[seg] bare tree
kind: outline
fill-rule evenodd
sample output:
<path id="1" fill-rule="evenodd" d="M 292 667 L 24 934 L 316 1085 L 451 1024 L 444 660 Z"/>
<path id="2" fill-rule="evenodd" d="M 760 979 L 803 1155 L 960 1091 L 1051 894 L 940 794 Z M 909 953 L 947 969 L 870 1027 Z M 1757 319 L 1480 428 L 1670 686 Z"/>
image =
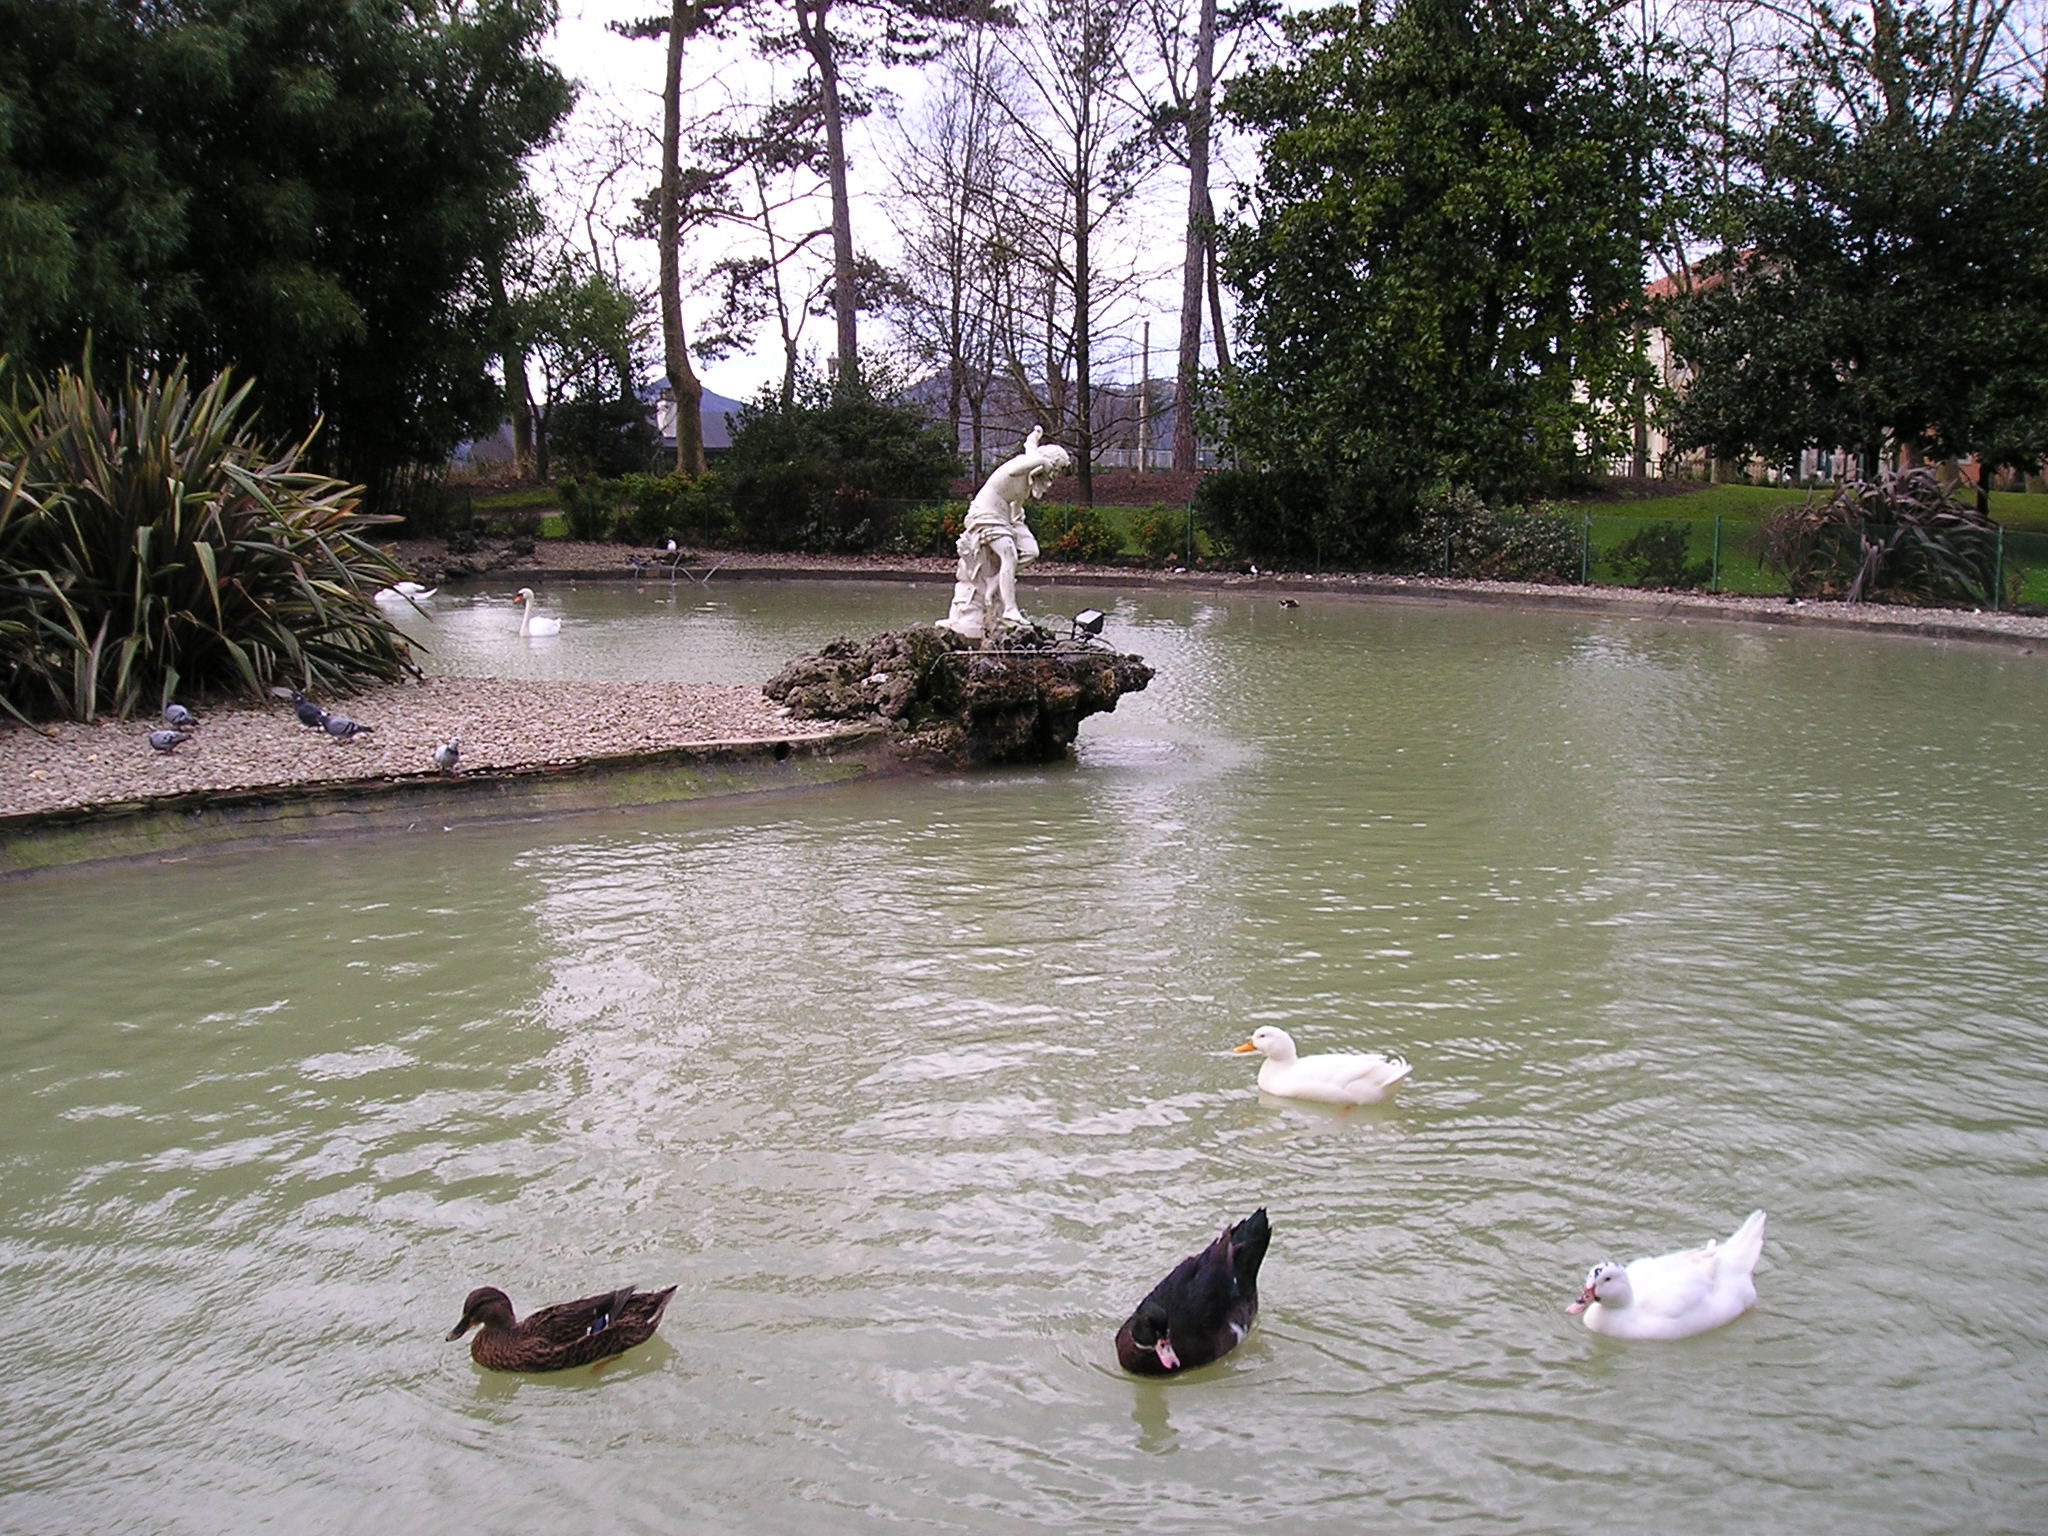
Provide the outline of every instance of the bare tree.
<path id="1" fill-rule="evenodd" d="M 1138 189 L 1152 143 L 1141 111 L 1121 90 L 1135 33 L 1134 10 L 1116 0 L 1039 0 L 1021 28 L 1003 39 L 1019 83 L 1015 95 L 1000 98 L 1044 204 L 1016 206 L 1006 233 L 1016 242 L 1018 256 L 1035 262 L 1036 281 L 1015 286 L 1016 313 L 1043 324 L 1044 404 L 1049 412 L 1062 382 L 1062 362 L 1072 361 L 1073 408 L 1048 418 L 1045 425 L 1072 433 L 1081 500 L 1093 502 L 1094 350 L 1099 318 L 1117 287 L 1130 285 L 1129 267 L 1113 274 L 1099 262 L 1107 237 Z M 1021 355 L 1012 350 L 1012 372 L 1020 388 L 1030 389 Z M 1013 323 L 1010 334 L 1020 338 L 1029 332 Z"/>
<path id="2" fill-rule="evenodd" d="M 998 182 L 1006 157 L 999 95 L 1006 89 L 1004 61 L 986 32 L 973 34 L 942 60 L 938 85 L 916 113 L 898 120 L 894 148 L 896 229 L 903 246 L 894 317 L 915 359 L 945 374 L 950 439 L 958 445 L 964 411 L 968 421 L 972 459 L 977 468 L 983 463 L 984 412 L 994 371 Z"/>
<path id="3" fill-rule="evenodd" d="M 1188 172 L 1187 214 L 1184 232 L 1178 354 L 1174 390 L 1173 465 L 1178 471 L 1195 469 L 1197 448 L 1195 421 L 1204 331 L 1203 312 L 1206 299 L 1219 367 L 1228 367 L 1228 349 L 1216 263 L 1217 228 L 1211 184 L 1218 86 L 1239 47 L 1264 34 L 1276 12 L 1271 0 L 1247 0 L 1220 15 L 1216 0 L 1147 0 L 1148 31 L 1160 65 L 1159 88 L 1165 96 L 1151 107 L 1152 126 L 1162 145 Z M 1148 99 L 1147 82 L 1133 78 L 1132 83 Z M 1219 61 L 1219 43 L 1227 52 Z"/>
<path id="4" fill-rule="evenodd" d="M 859 371 L 858 320 L 864 286 L 862 265 L 853 240 L 846 124 L 870 111 L 871 102 L 848 77 L 847 66 L 868 60 L 885 65 L 925 62 L 935 56 L 965 25 L 1008 23 L 1008 9 L 989 0 L 788 0 L 791 31 L 768 31 L 762 38 L 763 50 L 772 55 L 797 51 L 808 58 L 814 71 L 827 163 L 833 267 L 831 294 L 836 334 L 838 378 L 850 385 Z"/>
<path id="5" fill-rule="evenodd" d="M 721 311 L 711 330 L 700 338 L 699 354 L 713 358 L 749 346 L 754 329 L 773 319 L 784 359 L 780 395 L 785 411 L 793 401 L 805 322 L 829 300 L 832 278 L 818 271 L 812 257 L 831 240 L 831 225 L 813 216 L 826 182 L 826 152 L 820 136 L 820 103 L 815 79 L 807 79 L 796 93 L 762 108 L 736 107 L 729 122 L 698 140 L 702 163 L 692 174 L 726 189 L 716 216 L 733 230 L 746 232 L 754 244 L 730 250 L 713 264 L 709 276 L 722 294 Z"/>

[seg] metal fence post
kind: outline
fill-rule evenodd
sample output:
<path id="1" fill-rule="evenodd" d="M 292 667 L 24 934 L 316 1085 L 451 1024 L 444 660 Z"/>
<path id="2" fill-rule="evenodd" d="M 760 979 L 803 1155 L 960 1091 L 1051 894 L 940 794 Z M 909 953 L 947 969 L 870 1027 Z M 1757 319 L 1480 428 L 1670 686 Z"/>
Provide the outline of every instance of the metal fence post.
<path id="1" fill-rule="evenodd" d="M 1992 608 L 1994 612 L 1999 611 L 2002 605 L 2003 579 L 2004 530 L 2001 524 L 1997 529 L 1995 560 L 1995 571 L 1992 592 Z"/>
<path id="2" fill-rule="evenodd" d="M 1710 579 L 1710 592 L 1715 593 L 1719 591 L 1719 571 L 1721 556 L 1722 516 L 1717 514 L 1714 521 L 1711 574 Z"/>
<path id="3" fill-rule="evenodd" d="M 1588 510 L 1582 517 L 1581 573 L 1580 584 L 1590 584 L 1591 548 L 1591 514 Z"/>

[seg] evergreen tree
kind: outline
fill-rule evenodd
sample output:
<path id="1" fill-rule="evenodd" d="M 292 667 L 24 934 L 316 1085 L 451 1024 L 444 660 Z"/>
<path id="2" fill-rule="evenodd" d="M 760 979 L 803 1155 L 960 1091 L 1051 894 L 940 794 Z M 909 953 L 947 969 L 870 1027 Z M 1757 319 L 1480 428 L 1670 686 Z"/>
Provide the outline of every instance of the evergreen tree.
<path id="1" fill-rule="evenodd" d="M 137 6 L 109 0 L 0 0 L 0 349 L 45 370 L 78 358 L 89 333 L 103 367 L 130 360 L 158 367 L 185 356 L 202 375 L 231 364 L 256 381 L 266 431 L 293 436 L 326 419 L 314 449 L 324 466 L 390 494 L 414 465 L 437 464 L 463 433 L 497 423 L 500 396 L 489 372 L 498 334 L 490 279 L 526 216 L 522 158 L 550 135 L 570 103 L 567 83 L 534 52 L 553 12 L 545 0 L 190 0 L 175 6 Z"/>
<path id="2" fill-rule="evenodd" d="M 1770 127 L 1749 145 L 1756 177 L 1722 202 L 1723 253 L 1671 316 L 1674 339 L 1690 377 L 1673 410 L 1673 441 L 1730 458 L 1755 454 L 1785 462 L 1805 448 L 1849 448 L 1860 456 L 1866 476 L 1895 449 L 1945 458 L 1978 455 L 1986 465 L 2038 466 L 2048 455 L 2048 256 L 2039 238 L 2048 221 L 2048 106 L 2022 104 L 1998 88 L 1957 93 L 1940 29 L 1898 26 L 1892 47 L 1867 53 L 1860 80 L 1834 68 L 1828 94 L 1809 82 L 1780 97 Z"/>
<path id="3" fill-rule="evenodd" d="M 1657 80 L 1602 30 L 1591 7 L 1568 0 L 1523 0 L 1477 8 L 1455 0 L 1407 0 L 1383 23 L 1352 9 L 1317 12 L 1289 22 L 1295 58 L 1245 77 L 1225 97 L 1229 115 L 1267 136 L 1246 216 L 1226 236 L 1225 275 L 1240 297 L 1239 355 L 1223 381 L 1226 437 L 1243 464 L 1467 482 L 1487 493 L 1523 494 L 1596 455 L 1619 426 L 1600 402 L 1625 400 L 1637 359 L 1630 323 L 1641 296 L 1643 253 L 1658 228 L 1659 155 L 1676 137 L 1675 112 Z"/>

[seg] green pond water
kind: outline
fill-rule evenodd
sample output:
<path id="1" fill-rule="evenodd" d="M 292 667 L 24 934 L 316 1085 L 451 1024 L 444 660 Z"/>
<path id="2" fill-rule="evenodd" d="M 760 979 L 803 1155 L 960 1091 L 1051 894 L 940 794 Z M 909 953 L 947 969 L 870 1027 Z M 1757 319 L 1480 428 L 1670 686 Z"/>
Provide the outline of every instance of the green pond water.
<path id="1" fill-rule="evenodd" d="M 1035 590 L 1034 610 L 1108 609 L 1110 638 L 1160 668 L 1151 689 L 1087 724 L 1073 764 L 75 873 L 0 887 L 0 1531 L 53 1532 L 1560 1531 L 2038 1531 L 2048 1524 L 2048 924 L 2048 658 L 1858 636 L 1321 600 Z M 415 625 L 450 672 L 758 682 L 800 649 L 943 612 L 944 587 L 713 583 L 549 589 L 563 635 L 524 643 L 505 598 L 440 597 Z M 1274 1222 L 1258 1328 L 1225 1363 L 1164 1385 L 1122 1376 L 1109 1347 L 1117 1323 L 1172 1263 L 1259 1204 Z M 1589 1265 L 1724 1236 L 1754 1206 L 1771 1213 L 1754 1314 L 1676 1345 L 1615 1344 L 1563 1314 Z M 523 1308 L 628 1282 L 681 1287 L 658 1340 L 593 1375 L 492 1377 L 444 1338 L 471 1286 L 501 1284 Z M 1399 1050 L 1416 1069 L 1396 1103 L 1346 1114 L 1264 1099 L 1232 1047 L 1260 1022 L 1284 1025 L 1307 1047 Z"/>

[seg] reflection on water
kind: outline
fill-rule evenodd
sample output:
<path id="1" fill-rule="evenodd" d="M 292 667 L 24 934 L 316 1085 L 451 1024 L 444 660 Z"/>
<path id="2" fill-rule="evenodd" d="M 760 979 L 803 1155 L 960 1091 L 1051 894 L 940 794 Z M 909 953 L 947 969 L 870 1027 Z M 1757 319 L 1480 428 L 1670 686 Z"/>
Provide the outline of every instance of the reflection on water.
<path id="1" fill-rule="evenodd" d="M 2041 1048 L 2044 675 L 2037 659 L 1864 639 L 1614 620 L 1079 592 L 1161 675 L 1085 732 L 1075 765 L 111 871 L 0 888 L 1 1316 L 10 1388 L 0 1527 L 29 1530 L 449 1530 L 1187 1529 L 1206 1519 L 1298 1529 L 2028 1529 L 2048 1498 L 2031 1422 L 2047 1387 L 2048 1071 Z M 714 586 L 672 593 L 591 588 L 542 594 L 567 623 L 551 653 L 485 626 L 495 608 L 435 601 L 436 666 L 506 673 L 753 679 L 821 640 L 927 616 L 941 589 Z M 1616 1346 L 1562 1315 L 1588 1264 L 1723 1234 L 1756 1204 L 1772 1214 L 1755 1316 L 1674 1347 Z M 1165 1266 L 1259 1203 L 1275 1221 L 1259 1328 L 1228 1361 L 1167 1386 L 1121 1376 L 1109 1336 Z M 599 1372 L 525 1381 L 481 1374 L 445 1335 L 471 1285 L 500 1283 L 522 1309 L 626 1282 L 681 1285 L 658 1342 Z M 1417 1068 L 1396 1103 L 1346 1114 L 1262 1098 L 1232 1045 L 1266 1021 L 1304 1044 L 1400 1050 Z"/>

